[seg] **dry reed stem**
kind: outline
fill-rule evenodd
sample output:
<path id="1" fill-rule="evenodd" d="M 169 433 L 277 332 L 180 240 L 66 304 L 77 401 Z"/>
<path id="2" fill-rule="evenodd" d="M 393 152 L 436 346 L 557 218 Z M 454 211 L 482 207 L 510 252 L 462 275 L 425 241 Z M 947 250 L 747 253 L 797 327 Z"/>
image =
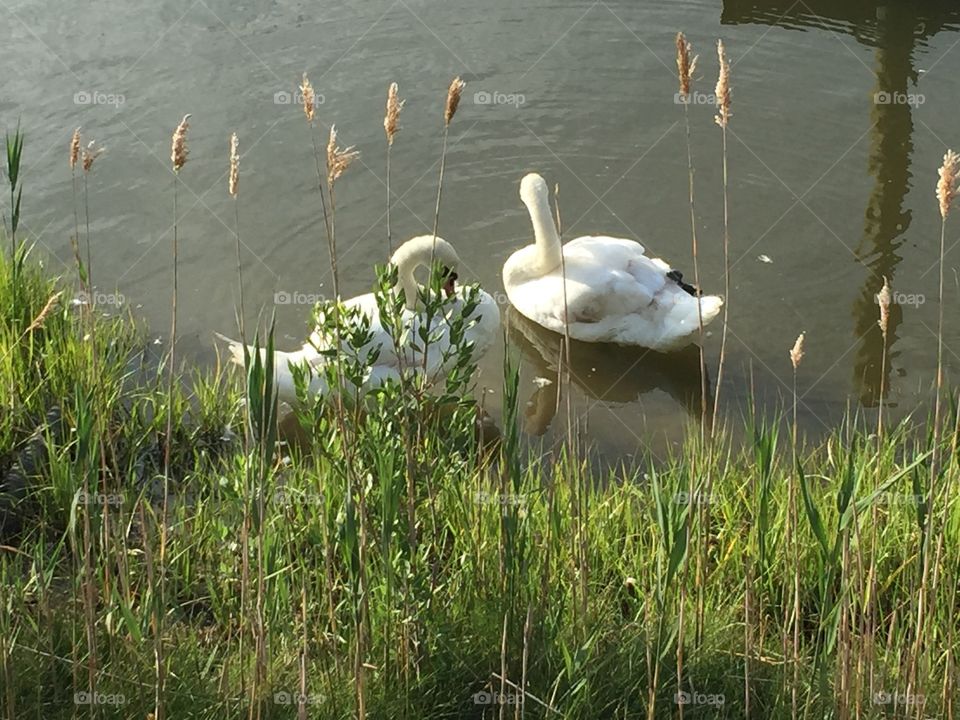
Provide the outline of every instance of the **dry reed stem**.
<path id="1" fill-rule="evenodd" d="M 720 69 L 715 91 L 718 112 L 715 117 L 715 121 L 721 128 L 726 128 L 732 115 L 731 110 L 731 90 L 729 82 L 730 70 L 729 62 L 726 56 L 723 41 L 718 38 L 717 45 L 718 58 Z"/>
<path id="2" fill-rule="evenodd" d="M 309 123 L 312 124 L 314 120 L 315 106 L 315 93 L 306 73 L 302 74 L 302 82 L 299 88 L 301 92 L 304 112 Z"/>
<path id="3" fill-rule="evenodd" d="M 239 167 L 238 138 L 237 134 L 233 132 L 230 137 L 229 168 L 228 191 L 232 197 L 236 198 L 238 194 L 239 176 Z"/>
<path id="4" fill-rule="evenodd" d="M 80 129 L 79 125 L 74 131 L 71 138 L 69 153 L 69 167 L 73 170 L 77 163 L 80 156 L 80 148 L 81 142 L 80 133 Z"/>
<path id="5" fill-rule="evenodd" d="M 677 58 L 676 58 L 679 80 L 679 91 L 682 97 L 688 96 L 690 92 L 692 80 L 692 75 L 696 68 L 698 56 L 691 56 L 692 50 L 692 45 L 687 41 L 683 32 L 678 32 L 676 38 Z"/>
<path id="6" fill-rule="evenodd" d="M 186 114 L 180 122 L 173 133 L 171 147 L 171 160 L 174 171 L 178 173 L 188 159 L 188 149 L 186 145 L 186 135 L 189 128 L 189 122 L 190 114 Z"/>
<path id="7" fill-rule="evenodd" d="M 462 80 L 459 75 L 452 80 L 448 90 L 444 113 L 445 125 L 449 126 L 458 108 L 462 93 L 466 83 Z"/>
<path id="8" fill-rule="evenodd" d="M 389 86 L 384 121 L 384 128 L 388 144 L 392 146 L 395 136 L 400 131 L 399 120 L 400 113 L 405 103 L 406 102 L 398 97 L 398 84 L 394 82 Z"/>

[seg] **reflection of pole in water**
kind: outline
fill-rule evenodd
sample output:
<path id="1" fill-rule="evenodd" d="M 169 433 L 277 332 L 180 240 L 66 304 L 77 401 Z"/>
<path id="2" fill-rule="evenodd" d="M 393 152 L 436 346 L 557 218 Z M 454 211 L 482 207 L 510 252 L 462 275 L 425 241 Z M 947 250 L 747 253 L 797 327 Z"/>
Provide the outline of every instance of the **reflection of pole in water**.
<path id="1" fill-rule="evenodd" d="M 854 363 L 854 381 L 863 404 L 875 407 L 881 394 L 888 398 L 892 353 L 890 349 L 897 340 L 897 328 L 904 317 L 895 302 L 891 310 L 886 377 L 881 377 L 882 337 L 878 324 L 879 310 L 875 296 L 887 276 L 895 293 L 919 294 L 919 288 L 896 288 L 893 276 L 902 258 L 898 253 L 911 221 L 910 213 L 902 208 L 910 187 L 913 122 L 908 83 L 917 79 L 913 64 L 914 48 L 942 30 L 952 30 L 960 20 L 960 4 L 953 0 L 913 0 L 906 2 L 891 0 L 724 0 L 721 20 L 723 24 L 758 23 L 765 25 L 797 28 L 812 27 L 832 32 L 846 32 L 862 43 L 876 48 L 876 83 L 874 93 L 870 98 L 872 127 L 869 170 L 875 181 L 866 210 L 863 236 L 856 255 L 869 270 L 852 309 L 858 346 Z"/>
<path id="2" fill-rule="evenodd" d="M 897 291 L 894 275 L 902 257 L 898 252 L 911 222 L 911 213 L 902 207 L 910 185 L 910 158 L 913 148 L 912 139 L 913 125 L 908 82 L 915 77 L 912 61 L 916 12 L 909 3 L 886 8 L 886 16 L 878 29 L 879 45 L 876 51 L 876 84 L 872 98 L 872 122 L 869 170 L 875 181 L 865 213 L 863 236 L 857 250 L 857 256 L 870 270 L 853 305 L 856 338 L 861 338 L 854 362 L 854 381 L 858 386 L 861 403 L 875 407 L 881 396 L 888 397 L 890 388 L 889 377 L 898 327 L 902 319 L 901 308 L 895 304 L 891 309 L 886 376 L 881 378 L 883 339 L 878 323 L 879 311 L 876 297 L 886 276 L 893 289 Z"/>

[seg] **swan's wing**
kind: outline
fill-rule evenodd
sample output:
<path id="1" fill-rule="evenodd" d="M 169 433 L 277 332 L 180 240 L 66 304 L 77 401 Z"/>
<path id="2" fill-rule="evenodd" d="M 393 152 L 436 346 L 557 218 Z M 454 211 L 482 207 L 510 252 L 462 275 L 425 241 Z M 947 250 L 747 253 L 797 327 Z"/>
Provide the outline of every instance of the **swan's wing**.
<path id="1" fill-rule="evenodd" d="M 599 236 L 578 238 L 564 246 L 567 314 L 571 323 L 596 323 L 610 318 L 645 311 L 669 281 L 665 274 L 670 270 L 664 263 L 647 258 L 641 244 L 625 239 Z M 562 328 L 563 320 L 563 286 L 560 269 L 534 282 L 543 286 L 533 289 L 536 297 L 533 301 L 542 311 L 552 315 Z"/>

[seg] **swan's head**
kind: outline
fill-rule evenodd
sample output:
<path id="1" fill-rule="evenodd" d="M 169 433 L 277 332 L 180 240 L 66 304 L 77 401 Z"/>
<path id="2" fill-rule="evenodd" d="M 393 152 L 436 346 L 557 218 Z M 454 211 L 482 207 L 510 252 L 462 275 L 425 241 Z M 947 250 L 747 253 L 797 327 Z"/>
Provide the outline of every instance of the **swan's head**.
<path id="1" fill-rule="evenodd" d="M 538 173 L 530 173 L 523 178 L 520 184 L 520 196 L 525 205 L 530 206 L 538 202 L 540 198 L 547 197 L 549 193 L 548 187 L 546 182 Z"/>
<path id="2" fill-rule="evenodd" d="M 431 268 L 431 261 L 441 265 L 444 278 L 443 290 L 450 296 L 455 290 L 455 282 L 458 277 L 457 270 L 461 263 L 459 256 L 451 244 L 439 237 L 425 235 L 412 238 L 404 243 L 394 252 L 390 262 L 397 266 L 400 281 L 404 288 L 408 307 L 412 308 L 416 298 L 416 283 L 413 272 L 420 267 Z"/>

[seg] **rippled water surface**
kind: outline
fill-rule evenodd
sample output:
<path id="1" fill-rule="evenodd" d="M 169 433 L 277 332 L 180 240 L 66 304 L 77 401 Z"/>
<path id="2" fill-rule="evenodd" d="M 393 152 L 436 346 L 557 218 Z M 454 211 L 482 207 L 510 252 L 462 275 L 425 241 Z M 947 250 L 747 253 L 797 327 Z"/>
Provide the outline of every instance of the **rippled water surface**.
<path id="1" fill-rule="evenodd" d="M 69 272 L 73 208 L 66 147 L 75 125 L 107 147 L 89 183 L 94 280 L 105 297 L 124 300 L 164 343 L 169 314 L 172 193 L 168 138 L 182 115 L 191 112 L 190 161 L 182 172 L 180 236 L 182 354 L 190 364 L 214 362 L 214 331 L 230 332 L 235 325 L 234 211 L 225 189 L 229 132 L 238 131 L 243 151 L 240 212 L 249 318 L 276 310 L 280 346 L 295 347 L 304 335 L 310 297 L 331 292 L 309 129 L 290 97 L 305 70 L 324 101 L 318 108 L 318 143 L 334 121 L 344 143 L 356 145 L 363 156 L 337 186 L 337 222 L 344 293 L 366 292 L 386 251 L 385 145 L 381 123 L 386 86 L 396 80 L 407 102 L 393 156 L 391 202 L 394 237 L 418 235 L 432 228 L 445 87 L 459 73 L 469 83 L 451 132 L 439 232 L 458 247 L 466 276 L 499 293 L 502 261 L 533 236 L 517 193 L 520 176 L 534 169 L 558 185 L 565 237 L 603 233 L 639 239 L 654 253 L 692 274 L 683 108 L 675 102 L 674 33 L 684 30 L 700 55 L 690 116 L 702 285 L 709 291 L 722 291 L 721 135 L 708 102 L 716 79 L 715 39 L 723 37 L 733 64 L 734 110 L 728 137 L 732 276 L 729 361 L 721 396 L 744 409 L 752 392 L 773 411 L 790 391 L 789 349 L 799 331 L 807 332 L 807 355 L 800 374 L 801 421 L 813 433 L 834 424 L 849 403 L 875 410 L 882 387 L 895 415 L 918 410 L 927 401 L 936 366 L 939 217 L 932 189 L 945 147 L 960 145 L 955 109 L 960 91 L 960 9 L 948 2 L 767 1 L 597 2 L 370 0 L 348 3 L 105 0 L 79 6 L 21 0 L 0 5 L 5 31 L 0 119 L 10 128 L 20 119 L 28 135 L 23 222 L 58 271 Z M 611 458 L 651 451 L 661 457 L 700 410 L 697 351 L 669 357 L 575 345 L 573 411 L 585 421 L 586 434 Z M 563 432 L 555 387 L 534 380 L 557 374 L 558 338 L 505 315 L 509 346 L 521 360 L 525 426 L 532 437 Z M 947 233 L 945 357 L 948 374 L 960 370 L 960 326 L 956 320 L 958 225 Z M 875 296 L 885 275 L 897 290 L 884 377 Z M 483 361 L 484 405 L 498 417 L 503 351 L 499 347 Z M 721 326 L 716 323 L 705 347 L 715 368 Z"/>

